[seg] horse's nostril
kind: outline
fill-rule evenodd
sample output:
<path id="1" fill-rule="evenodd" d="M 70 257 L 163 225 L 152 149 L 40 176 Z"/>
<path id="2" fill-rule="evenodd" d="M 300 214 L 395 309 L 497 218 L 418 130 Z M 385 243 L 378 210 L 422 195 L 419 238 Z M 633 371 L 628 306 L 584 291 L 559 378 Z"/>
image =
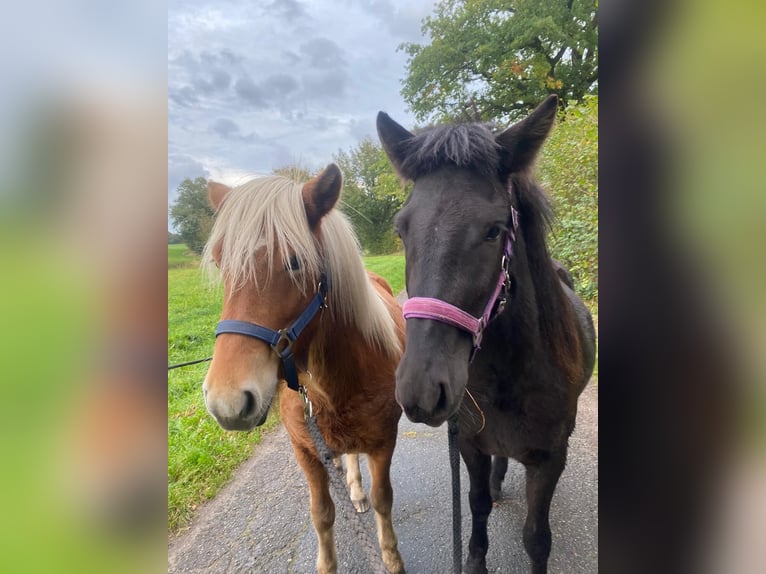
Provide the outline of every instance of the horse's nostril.
<path id="1" fill-rule="evenodd" d="M 244 391 L 245 399 L 245 404 L 239 414 L 240 418 L 246 418 L 250 416 L 253 412 L 255 408 L 255 399 L 253 395 L 250 391 Z"/>
<path id="2" fill-rule="evenodd" d="M 439 383 L 439 398 L 437 402 L 436 406 L 433 412 L 436 413 L 440 413 L 447 409 L 447 400 L 446 383 Z"/>

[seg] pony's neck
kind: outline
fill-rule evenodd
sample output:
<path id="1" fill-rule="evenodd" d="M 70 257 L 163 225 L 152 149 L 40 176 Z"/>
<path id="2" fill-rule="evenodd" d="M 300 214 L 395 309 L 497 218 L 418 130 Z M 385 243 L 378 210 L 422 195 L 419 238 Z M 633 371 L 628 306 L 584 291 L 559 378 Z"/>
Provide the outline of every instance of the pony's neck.
<path id="1" fill-rule="evenodd" d="M 314 401 L 337 403 L 338 399 L 349 397 L 355 385 L 354 380 L 359 378 L 364 365 L 364 360 L 359 350 L 359 342 L 363 341 L 362 335 L 356 325 L 341 323 L 332 313 L 325 311 L 320 318 L 316 334 L 309 345 L 308 354 L 308 370 L 312 373 L 310 393 Z"/>

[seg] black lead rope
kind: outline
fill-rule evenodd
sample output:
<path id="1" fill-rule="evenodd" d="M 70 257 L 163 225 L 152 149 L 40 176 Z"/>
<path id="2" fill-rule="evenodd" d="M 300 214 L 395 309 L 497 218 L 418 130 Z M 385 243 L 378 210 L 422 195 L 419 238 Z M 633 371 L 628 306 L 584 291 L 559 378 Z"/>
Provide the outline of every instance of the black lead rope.
<path id="1" fill-rule="evenodd" d="M 448 443 L 449 455 L 452 479 L 452 498 L 453 554 L 453 570 L 454 574 L 461 574 L 462 570 L 462 537 L 461 530 L 462 526 L 461 505 L 460 468 L 460 457 L 457 440 L 458 428 L 457 415 L 455 415 L 448 420 Z"/>
<path id="2" fill-rule="evenodd" d="M 212 357 L 207 357 L 207 358 L 196 360 L 181 363 L 168 366 L 168 370 L 172 370 L 178 368 L 192 365 L 212 360 Z"/>
<path id="3" fill-rule="evenodd" d="M 325 442 L 318 425 L 312 404 L 307 395 L 305 388 L 301 385 L 300 392 L 304 400 L 304 415 L 308 432 L 314 443 L 318 456 L 328 475 L 331 490 L 335 496 L 335 502 L 340 506 L 341 512 L 346 518 L 357 537 L 373 574 L 389 574 L 379 552 L 379 547 L 357 513 L 351 501 L 341 470 L 335 467 L 333 463 L 334 454 Z"/>

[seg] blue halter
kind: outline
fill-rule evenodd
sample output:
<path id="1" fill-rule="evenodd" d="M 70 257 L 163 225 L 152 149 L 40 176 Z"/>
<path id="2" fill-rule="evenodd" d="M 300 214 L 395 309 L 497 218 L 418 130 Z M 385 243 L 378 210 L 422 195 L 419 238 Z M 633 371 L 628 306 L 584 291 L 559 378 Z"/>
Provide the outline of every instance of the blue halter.
<path id="1" fill-rule="evenodd" d="M 321 309 L 326 307 L 326 296 L 329 289 L 329 282 L 325 275 L 322 275 L 315 295 L 306 308 L 290 327 L 279 330 L 275 330 L 245 321 L 233 320 L 223 320 L 218 323 L 216 329 L 216 337 L 224 333 L 246 335 L 266 342 L 279 357 L 281 362 L 288 387 L 295 391 L 302 391 L 301 386 L 298 382 L 298 374 L 292 350 L 292 345 L 315 316 Z"/>

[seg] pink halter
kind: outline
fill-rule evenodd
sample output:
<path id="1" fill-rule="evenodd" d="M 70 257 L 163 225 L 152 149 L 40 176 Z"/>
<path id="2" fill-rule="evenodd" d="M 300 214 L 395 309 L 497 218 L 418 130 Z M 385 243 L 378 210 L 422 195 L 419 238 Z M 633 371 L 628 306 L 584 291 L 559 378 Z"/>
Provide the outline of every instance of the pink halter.
<path id="1" fill-rule="evenodd" d="M 405 319 L 415 318 L 422 319 L 430 319 L 449 324 L 472 334 L 474 350 L 472 358 L 480 347 L 483 331 L 492 317 L 492 311 L 501 294 L 508 286 L 510 280 L 509 271 L 510 262 L 513 252 L 513 243 L 515 239 L 515 232 L 518 226 L 518 213 L 515 208 L 511 207 L 512 221 L 512 228 L 508 230 L 501 261 L 501 271 L 495 289 L 487 304 L 481 317 L 477 318 L 461 309 L 440 299 L 425 297 L 414 297 L 407 300 L 403 305 L 403 314 Z M 500 300 L 496 314 L 500 314 L 503 310 L 506 300 L 507 292 Z"/>

